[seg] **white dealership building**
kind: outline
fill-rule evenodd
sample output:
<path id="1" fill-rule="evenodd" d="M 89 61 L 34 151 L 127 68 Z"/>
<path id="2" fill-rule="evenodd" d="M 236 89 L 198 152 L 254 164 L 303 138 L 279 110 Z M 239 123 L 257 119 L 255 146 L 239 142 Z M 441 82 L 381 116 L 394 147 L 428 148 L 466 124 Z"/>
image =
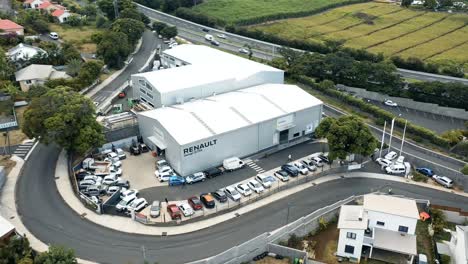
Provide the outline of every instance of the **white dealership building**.
<path id="1" fill-rule="evenodd" d="M 163 60 L 162 64 L 172 68 L 132 76 L 134 96 L 151 105 L 156 109 L 138 113 L 140 133 L 148 146 L 159 152 L 164 151 L 165 157 L 177 173 L 184 176 L 222 164 L 223 160 L 230 157 L 245 157 L 254 153 L 296 140 L 313 133 L 321 120 L 322 112 L 322 102 L 297 86 L 283 84 L 283 71 L 207 47 L 194 45 L 182 45 L 165 52 L 162 56 Z"/>

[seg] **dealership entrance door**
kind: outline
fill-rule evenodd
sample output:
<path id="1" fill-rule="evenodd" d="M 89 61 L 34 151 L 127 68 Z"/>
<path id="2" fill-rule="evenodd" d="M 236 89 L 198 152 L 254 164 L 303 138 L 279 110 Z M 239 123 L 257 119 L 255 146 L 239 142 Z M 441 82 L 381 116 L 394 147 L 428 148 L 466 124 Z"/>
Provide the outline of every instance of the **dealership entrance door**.
<path id="1" fill-rule="evenodd" d="M 285 129 L 287 130 L 280 131 L 279 138 L 279 143 L 281 144 L 288 143 L 289 135 L 289 129 Z"/>

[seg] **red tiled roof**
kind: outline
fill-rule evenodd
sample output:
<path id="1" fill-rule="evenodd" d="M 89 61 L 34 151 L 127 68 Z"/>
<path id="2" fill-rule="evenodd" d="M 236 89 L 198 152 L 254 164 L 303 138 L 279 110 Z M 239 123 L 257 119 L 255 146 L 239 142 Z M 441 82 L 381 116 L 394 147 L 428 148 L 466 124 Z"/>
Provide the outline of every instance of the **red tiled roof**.
<path id="1" fill-rule="evenodd" d="M 65 11 L 60 9 L 55 10 L 54 13 L 53 11 L 51 15 L 55 17 L 59 17 L 65 13 Z"/>
<path id="2" fill-rule="evenodd" d="M 63 6 L 58 4 L 54 4 L 54 7 L 57 9 L 66 10 L 66 7 Z"/>
<path id="3" fill-rule="evenodd" d="M 25 4 L 29 4 L 33 2 L 35 0 L 28 0 L 24 1 Z"/>
<path id="4" fill-rule="evenodd" d="M 49 1 L 45 1 L 39 5 L 38 9 L 43 9 L 49 7 L 51 5 L 52 5 Z"/>
<path id="5" fill-rule="evenodd" d="M 0 29 L 5 30 L 13 29 L 24 28 L 20 25 L 19 25 L 12 21 L 7 19 L 2 20 L 1 18 L 0 21 Z"/>

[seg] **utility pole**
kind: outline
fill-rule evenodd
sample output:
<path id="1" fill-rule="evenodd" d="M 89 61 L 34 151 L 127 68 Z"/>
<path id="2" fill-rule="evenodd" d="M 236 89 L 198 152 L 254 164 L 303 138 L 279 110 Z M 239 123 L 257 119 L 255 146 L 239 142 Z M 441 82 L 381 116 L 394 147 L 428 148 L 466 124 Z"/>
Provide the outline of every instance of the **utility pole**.
<path id="1" fill-rule="evenodd" d="M 399 156 L 401 156 L 403 145 L 404 145 L 405 135 L 407 124 L 407 120 L 405 120 L 405 124 L 403 133 L 402 142 L 401 144 Z"/>
<path id="2" fill-rule="evenodd" d="M 379 158 L 381 158 L 382 151 L 384 144 L 385 137 L 386 125 L 386 119 L 384 122 L 383 132 L 382 137 L 380 150 L 379 154 Z"/>
<path id="3" fill-rule="evenodd" d="M 391 151 L 391 145 L 393 133 L 394 124 L 395 118 L 392 119 L 390 134 L 389 147 L 389 151 Z"/>

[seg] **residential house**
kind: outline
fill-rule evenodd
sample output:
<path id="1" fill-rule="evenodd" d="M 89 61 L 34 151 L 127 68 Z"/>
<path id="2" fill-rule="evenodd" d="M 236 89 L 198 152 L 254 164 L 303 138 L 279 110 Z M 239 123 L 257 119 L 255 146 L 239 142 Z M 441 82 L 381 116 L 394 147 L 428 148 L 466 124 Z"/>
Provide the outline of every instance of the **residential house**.
<path id="1" fill-rule="evenodd" d="M 0 245 L 5 244 L 9 239 L 11 237 L 14 235 L 16 235 L 16 230 L 14 226 L 6 219 L 4 217 L 0 216 Z M 0 168 L 3 170 L 3 167 Z"/>
<path id="2" fill-rule="evenodd" d="M 466 226 L 456 225 L 456 230 L 451 232 L 451 239 L 449 243 L 449 247 L 451 255 L 452 263 L 457 264 L 468 264 L 468 226 Z"/>
<path id="3" fill-rule="evenodd" d="M 45 1 L 41 0 L 26 0 L 23 2 L 23 6 L 26 8 L 38 9 L 40 5 Z"/>
<path id="4" fill-rule="evenodd" d="M 16 81 L 18 81 L 22 90 L 23 91 L 27 92 L 32 85 L 37 85 L 44 84 L 47 80 L 64 78 L 65 79 L 72 78 L 65 72 L 54 69 L 52 65 L 47 65 L 33 64 L 16 72 L 15 75 Z"/>
<path id="5" fill-rule="evenodd" d="M 417 222 L 419 219 L 419 212 L 415 200 L 383 195 L 370 194 L 364 196 L 364 200 L 363 205 L 344 205 L 341 207 L 338 225 L 340 231 L 337 252 L 337 256 L 348 258 L 352 261 L 359 262 L 362 257 L 366 257 L 379 260 L 390 263 L 412 263 L 413 259 L 417 254 L 417 246 L 415 233 Z"/>
<path id="6" fill-rule="evenodd" d="M 72 16 L 71 15 L 67 10 L 61 9 L 57 9 L 50 14 L 55 18 L 61 23 L 63 23 L 67 21 L 68 17 Z"/>
<path id="7" fill-rule="evenodd" d="M 24 27 L 20 25 L 19 25 L 12 21 L 7 19 L 0 19 L 0 34 L 11 34 L 13 33 L 17 35 L 24 35 Z"/>
<path id="8" fill-rule="evenodd" d="M 32 58 L 38 54 L 42 53 L 46 53 L 46 51 L 40 48 L 33 46 L 21 43 L 7 51 L 6 55 L 10 60 L 14 62 L 18 62 L 27 61 Z"/>
<path id="9" fill-rule="evenodd" d="M 55 10 L 55 6 L 50 2 L 48 1 L 44 1 L 36 8 L 39 9 L 44 10 L 48 12 L 51 12 L 49 11 Z"/>

